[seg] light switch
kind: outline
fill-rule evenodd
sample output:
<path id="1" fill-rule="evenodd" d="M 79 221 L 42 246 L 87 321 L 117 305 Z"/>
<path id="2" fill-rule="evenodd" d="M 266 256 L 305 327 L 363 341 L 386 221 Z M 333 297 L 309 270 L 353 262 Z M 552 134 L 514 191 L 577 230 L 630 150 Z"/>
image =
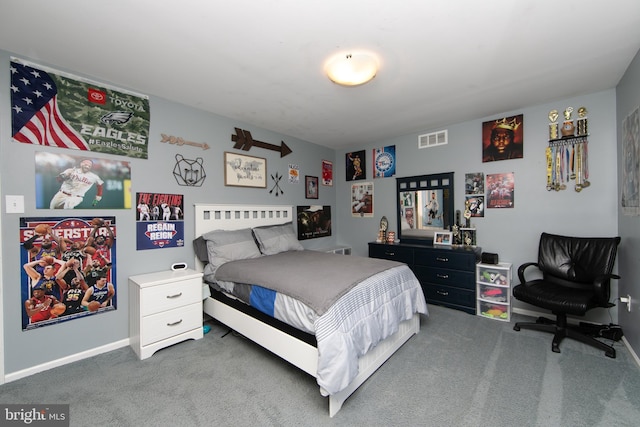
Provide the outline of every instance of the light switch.
<path id="1" fill-rule="evenodd" d="M 20 195 L 6 195 L 6 213 L 24 213 L 24 196 Z"/>

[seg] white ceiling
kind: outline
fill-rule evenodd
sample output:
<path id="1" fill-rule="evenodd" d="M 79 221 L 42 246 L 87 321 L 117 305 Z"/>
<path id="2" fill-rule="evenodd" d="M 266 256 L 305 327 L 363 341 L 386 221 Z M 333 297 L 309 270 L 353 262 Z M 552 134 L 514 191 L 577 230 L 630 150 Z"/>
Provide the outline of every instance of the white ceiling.
<path id="1" fill-rule="evenodd" d="M 450 124 L 487 117 L 520 108 L 615 87 L 640 47 L 640 0 L 485 0 L 278 0 L 112 0 L 108 1 L 66 0 L 3 0 L 0 6 L 0 49 L 118 86 L 171 100 L 276 132 L 329 147 L 343 148 L 412 133 L 440 130 Z M 323 73 L 324 63 L 333 53 L 365 48 L 378 54 L 382 66 L 373 82 L 348 89 L 332 83 Z"/>

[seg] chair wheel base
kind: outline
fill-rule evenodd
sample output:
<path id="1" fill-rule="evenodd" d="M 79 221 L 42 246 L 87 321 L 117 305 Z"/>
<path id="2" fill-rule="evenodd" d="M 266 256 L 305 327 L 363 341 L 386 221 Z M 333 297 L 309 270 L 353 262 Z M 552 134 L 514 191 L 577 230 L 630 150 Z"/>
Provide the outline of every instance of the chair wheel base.
<path id="1" fill-rule="evenodd" d="M 560 322 L 554 322 L 544 318 L 540 318 L 533 322 L 517 322 L 513 328 L 516 332 L 522 329 L 530 329 L 553 334 L 552 344 L 551 348 L 554 353 L 561 353 L 560 344 L 565 338 L 570 338 L 604 351 L 606 356 L 610 358 L 616 358 L 616 352 L 614 348 L 600 341 L 593 337 L 583 333 L 581 328 L 573 326 L 567 324 L 565 318 Z"/>

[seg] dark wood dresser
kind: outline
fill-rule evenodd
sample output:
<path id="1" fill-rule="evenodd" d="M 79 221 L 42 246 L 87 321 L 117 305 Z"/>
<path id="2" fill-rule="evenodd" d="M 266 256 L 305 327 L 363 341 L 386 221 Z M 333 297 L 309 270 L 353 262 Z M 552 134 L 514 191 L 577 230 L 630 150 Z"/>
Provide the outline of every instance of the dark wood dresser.
<path id="1" fill-rule="evenodd" d="M 451 247 L 427 246 L 415 244 L 389 244 L 370 242 L 369 247 L 369 257 L 387 259 L 405 263 L 410 267 L 420 282 L 427 302 L 464 311 L 471 314 L 476 314 L 476 294 L 475 271 L 476 263 L 480 261 L 481 247 Z"/>

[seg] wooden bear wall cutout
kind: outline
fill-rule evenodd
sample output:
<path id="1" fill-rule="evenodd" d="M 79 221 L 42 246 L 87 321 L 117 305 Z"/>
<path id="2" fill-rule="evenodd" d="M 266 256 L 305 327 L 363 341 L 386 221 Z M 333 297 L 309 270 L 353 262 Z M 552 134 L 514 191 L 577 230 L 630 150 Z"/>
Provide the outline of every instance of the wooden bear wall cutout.
<path id="1" fill-rule="evenodd" d="M 282 140 L 280 146 L 256 140 L 253 139 L 250 131 L 239 129 L 241 128 L 235 128 L 236 134 L 231 134 L 231 140 L 235 142 L 233 148 L 248 151 L 253 147 L 257 147 L 279 152 L 281 158 L 291 153 L 292 151 Z"/>

